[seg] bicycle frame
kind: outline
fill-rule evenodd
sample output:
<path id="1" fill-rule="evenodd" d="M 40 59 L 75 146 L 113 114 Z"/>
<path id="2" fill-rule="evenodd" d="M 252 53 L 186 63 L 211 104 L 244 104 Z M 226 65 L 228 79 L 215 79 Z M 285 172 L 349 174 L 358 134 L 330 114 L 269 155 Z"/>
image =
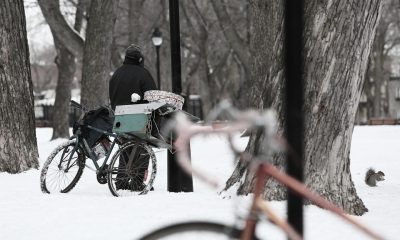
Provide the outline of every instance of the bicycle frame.
<path id="1" fill-rule="evenodd" d="M 110 157 L 113 150 L 117 141 L 118 141 L 117 138 L 119 135 L 105 131 L 101 129 L 88 125 L 86 126 L 88 128 L 101 133 L 108 136 L 109 137 L 114 137 L 114 139 L 111 143 L 110 147 L 107 151 L 105 155 L 105 159 L 101 165 L 99 165 L 97 161 L 100 159 L 95 155 L 85 139 L 81 136 L 81 131 L 79 128 L 78 130 L 70 139 L 70 140 L 74 139 L 78 139 L 77 140 L 74 147 L 72 151 L 76 151 L 80 148 L 82 148 L 89 156 L 89 157 L 92 161 L 95 167 L 97 172 L 104 170 L 109 158 Z M 67 164 L 68 168 L 72 159 L 73 154 L 71 154 Z"/>
<path id="2" fill-rule="evenodd" d="M 75 145 L 72 151 L 77 151 L 80 146 L 87 154 L 92 161 L 96 169 L 97 173 L 105 169 L 106 164 L 117 141 L 117 137 L 121 135 L 119 135 L 109 132 L 103 130 L 89 125 L 84 126 L 90 129 L 103 134 L 109 137 L 114 137 L 114 139 L 111 144 L 110 149 L 108 149 L 106 153 L 106 157 L 101 166 L 96 162 L 100 159 L 93 153 L 93 151 L 90 147 L 87 142 L 81 135 L 82 134 L 81 130 L 81 126 L 80 125 L 77 131 L 70 139 L 71 140 L 76 138 L 77 140 Z M 70 104 L 74 107 L 79 109 L 84 112 L 88 111 L 83 106 L 76 102 L 72 100 L 70 100 Z M 70 165 L 73 154 L 72 153 L 68 161 L 67 166 L 69 166 Z M 83 112 L 80 118 L 82 118 L 84 114 Z M 63 153 L 62 158 L 64 154 L 65 153 Z"/>
<path id="3" fill-rule="evenodd" d="M 149 145 L 153 146 L 153 145 L 138 137 L 132 134 L 119 133 L 117 134 L 110 132 L 105 131 L 101 129 L 88 125 L 85 126 L 88 127 L 88 128 L 95 131 L 103 134 L 109 137 L 113 137 L 114 139 L 111 143 L 110 149 L 106 152 L 105 156 L 106 156 L 101 166 L 96 162 L 99 160 L 92 150 L 85 139 L 81 137 L 80 131 L 69 139 L 77 138 L 78 140 L 74 148 L 75 152 L 79 147 L 80 146 L 87 152 L 90 157 L 89 157 L 92 161 L 97 171 L 103 171 L 108 170 L 105 167 L 107 162 L 110 157 L 113 150 L 118 140 L 118 137 L 122 137 L 126 139 L 132 140 L 136 140 L 137 142 L 149 144 Z"/>
<path id="4" fill-rule="evenodd" d="M 327 200 L 310 190 L 303 184 L 297 180 L 281 171 L 271 164 L 269 163 L 260 163 L 257 168 L 256 177 L 256 182 L 253 201 L 251 208 L 251 213 L 257 213 L 262 211 L 288 235 L 290 239 L 302 239 L 302 237 L 285 221 L 273 215 L 273 212 L 268 207 L 266 203 L 261 196 L 264 190 L 266 181 L 271 177 L 275 179 L 289 188 L 287 189 L 293 191 L 322 208 L 330 211 L 334 213 L 374 239 L 382 240 L 383 238 L 360 223 L 353 218 L 349 216 L 341 209 Z M 254 234 L 256 227 L 256 219 L 247 218 L 246 226 L 242 234 L 242 239 L 246 240 L 249 239 L 253 239 Z"/>

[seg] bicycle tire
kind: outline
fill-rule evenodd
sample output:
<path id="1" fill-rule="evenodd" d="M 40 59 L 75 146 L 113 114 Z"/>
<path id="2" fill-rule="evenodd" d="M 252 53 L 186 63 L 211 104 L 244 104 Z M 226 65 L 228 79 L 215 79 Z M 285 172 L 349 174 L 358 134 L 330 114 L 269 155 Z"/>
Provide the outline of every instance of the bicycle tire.
<path id="1" fill-rule="evenodd" d="M 145 194 L 152 189 L 154 180 L 157 172 L 156 159 L 154 152 L 149 145 L 131 140 L 122 145 L 119 149 L 113 156 L 108 168 L 107 179 L 109 189 L 112 194 L 117 197 L 137 195 Z M 130 150 L 134 148 L 138 151 L 141 151 L 139 156 L 143 157 L 145 155 L 149 157 L 147 166 L 135 166 L 135 169 L 129 169 L 127 170 L 119 167 L 120 156 L 124 154 L 130 154 Z M 129 178 L 127 185 L 131 184 L 131 185 L 126 188 L 122 189 L 118 189 L 117 185 L 118 179 L 116 179 L 121 172 L 127 176 L 124 178 Z M 135 174 L 139 171 L 143 171 L 144 167 L 146 172 L 145 177 L 139 180 L 135 180 Z M 135 182 L 134 186 L 141 185 L 136 189 L 132 189 L 132 182 Z"/>
<path id="2" fill-rule="evenodd" d="M 40 183 L 42 192 L 45 193 L 57 192 L 66 193 L 72 190 L 75 186 L 79 180 L 83 173 L 85 166 L 86 157 L 84 155 L 82 150 L 71 152 L 61 159 L 55 160 L 60 152 L 68 151 L 64 153 L 66 153 L 74 148 L 76 144 L 76 140 L 70 140 L 56 147 L 51 153 L 43 165 L 41 172 L 40 179 Z M 77 152 L 77 157 L 73 159 L 71 166 L 66 172 L 65 169 L 59 169 L 62 167 L 61 165 L 64 160 L 69 159 L 69 156 L 72 152 L 73 156 Z M 76 172 L 72 172 L 72 181 L 69 181 L 67 174 L 72 168 Z M 51 180 L 52 174 L 49 170 L 51 169 L 57 171 L 55 178 Z M 56 162 L 58 169 L 51 167 Z M 60 183 L 56 185 L 53 181 Z M 59 160 L 61 161 L 57 163 Z"/>
<path id="3" fill-rule="evenodd" d="M 192 221 L 194 222 L 179 223 L 167 226 L 154 231 L 138 239 L 141 240 L 155 240 L 164 238 L 177 239 L 188 239 L 192 238 L 197 239 L 200 237 L 204 237 L 204 239 L 240 239 L 241 231 L 235 227 L 228 226 L 223 224 L 210 222 L 200 221 Z M 196 234 L 196 237 L 190 236 L 183 236 L 179 237 L 180 234 L 188 234 L 190 233 Z M 205 235 L 213 233 L 213 237 Z M 257 237 L 253 239 L 258 239 Z"/>

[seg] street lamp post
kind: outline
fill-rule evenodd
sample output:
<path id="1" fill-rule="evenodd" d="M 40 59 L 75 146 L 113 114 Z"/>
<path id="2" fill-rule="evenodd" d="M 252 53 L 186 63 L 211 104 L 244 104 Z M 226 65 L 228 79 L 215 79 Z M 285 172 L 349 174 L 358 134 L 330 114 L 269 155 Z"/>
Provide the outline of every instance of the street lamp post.
<path id="1" fill-rule="evenodd" d="M 163 40 L 162 38 L 162 34 L 159 28 L 155 28 L 155 29 L 152 35 L 152 40 L 154 47 L 155 45 L 157 57 L 156 61 L 157 75 L 157 77 L 158 89 L 161 90 L 160 79 L 160 63 L 159 50 Z"/>
<path id="2" fill-rule="evenodd" d="M 182 95 L 181 72 L 181 62 L 180 33 L 179 10 L 179 0 L 169 0 L 170 33 L 171 55 L 171 63 L 172 85 L 172 91 L 173 93 Z M 168 166 L 167 164 L 168 172 L 168 192 L 193 192 L 193 184 L 192 175 L 184 172 L 175 160 L 175 154 L 168 150 Z M 183 108 L 185 111 L 185 104 Z M 190 150 L 190 144 L 188 145 Z"/>

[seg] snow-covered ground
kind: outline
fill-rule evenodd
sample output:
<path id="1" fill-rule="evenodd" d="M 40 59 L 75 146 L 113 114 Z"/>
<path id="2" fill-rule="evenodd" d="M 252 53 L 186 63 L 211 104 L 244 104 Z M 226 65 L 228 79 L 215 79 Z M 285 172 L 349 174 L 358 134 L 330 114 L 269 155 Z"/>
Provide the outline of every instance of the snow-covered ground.
<path id="1" fill-rule="evenodd" d="M 194 179 L 194 193 L 167 193 L 166 172 L 166 150 L 156 150 L 158 161 L 158 173 L 155 184 L 155 190 L 143 196 L 116 198 L 111 195 L 107 186 L 98 184 L 94 173 L 87 168 L 76 188 L 67 194 L 44 194 L 40 191 L 39 180 L 40 170 L 32 170 L 16 175 L 0 173 L 0 240 L 39 239 L 136 239 L 144 233 L 167 224 L 188 220 L 209 220 L 226 223 L 233 223 L 235 214 L 243 214 L 250 197 L 228 197 L 229 193 L 218 195 L 218 190 L 212 189 Z M 400 239 L 400 211 L 400 126 L 380 126 L 378 127 L 356 127 L 354 132 L 351 153 L 351 171 L 358 193 L 370 211 L 357 219 L 389 239 Z M 207 136 L 193 139 L 191 144 L 194 167 L 206 169 L 208 173 L 223 182 L 230 174 L 233 168 L 232 155 L 229 151 L 225 139 L 217 136 Z M 313 206 L 305 206 L 305 239 L 369 239 L 364 235 L 326 211 Z M 53 148 L 65 140 L 49 141 L 52 129 L 40 128 L 37 133 L 41 166 Z M 386 180 L 373 189 L 363 183 L 365 171 L 372 166 L 386 173 Z M 282 233 L 268 223 L 263 223 L 259 229 L 262 235 L 267 233 L 268 239 L 286 239 Z M 285 202 L 272 202 L 271 204 L 281 216 L 285 215 Z M 247 139 L 236 139 L 243 147 Z"/>

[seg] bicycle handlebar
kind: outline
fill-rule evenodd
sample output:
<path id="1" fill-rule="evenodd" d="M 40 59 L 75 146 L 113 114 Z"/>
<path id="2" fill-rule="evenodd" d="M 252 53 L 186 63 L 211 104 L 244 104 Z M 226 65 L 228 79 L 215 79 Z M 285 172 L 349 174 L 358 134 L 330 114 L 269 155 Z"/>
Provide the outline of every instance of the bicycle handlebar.
<path id="1" fill-rule="evenodd" d="M 236 155 L 242 154 L 240 150 L 235 147 L 232 141 L 232 135 L 245 129 L 263 129 L 265 136 L 265 150 L 264 154 L 268 155 L 278 150 L 282 144 L 277 141 L 277 123 L 274 112 L 270 110 L 260 113 L 254 110 L 240 111 L 232 107 L 229 102 L 224 101 L 219 104 L 217 108 L 211 112 L 208 122 L 209 122 L 223 114 L 232 120 L 223 127 L 217 127 L 210 125 L 202 126 L 193 124 L 184 114 L 178 114 L 175 118 L 175 130 L 178 137 L 174 143 L 174 146 L 177 151 L 178 156 L 177 160 L 179 165 L 188 173 L 192 173 L 203 181 L 215 187 L 218 187 L 218 183 L 214 180 L 209 178 L 208 176 L 193 168 L 191 166 L 188 146 L 191 138 L 196 135 L 201 134 L 227 134 L 230 146 Z"/>
<path id="2" fill-rule="evenodd" d="M 70 100 L 70 106 L 74 107 L 75 108 L 81 109 L 81 110 L 85 111 L 85 108 L 80 104 L 73 100 Z"/>

